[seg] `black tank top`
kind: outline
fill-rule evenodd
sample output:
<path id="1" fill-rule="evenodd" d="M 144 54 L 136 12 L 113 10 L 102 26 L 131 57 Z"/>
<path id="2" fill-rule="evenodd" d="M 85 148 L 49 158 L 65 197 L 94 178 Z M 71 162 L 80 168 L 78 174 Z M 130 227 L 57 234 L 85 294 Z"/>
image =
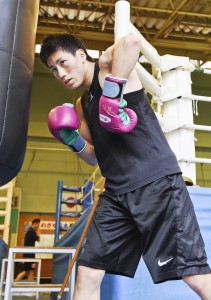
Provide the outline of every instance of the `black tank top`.
<path id="1" fill-rule="evenodd" d="M 133 109 L 136 113 L 138 117 L 138 123 L 132 132 L 119 134 L 109 132 L 100 125 L 99 120 L 99 100 L 102 93 L 98 78 L 99 66 L 96 62 L 93 80 L 91 85 L 89 91 L 84 93 L 81 99 L 83 112 L 90 131 L 93 142 L 98 163 L 102 174 L 106 179 L 105 188 L 108 193 L 119 195 L 136 189 L 152 182 L 167 175 L 181 172 L 175 156 L 170 147 L 157 120 L 156 116 L 143 89 L 124 94 L 124 98 L 127 102 L 127 107 Z"/>

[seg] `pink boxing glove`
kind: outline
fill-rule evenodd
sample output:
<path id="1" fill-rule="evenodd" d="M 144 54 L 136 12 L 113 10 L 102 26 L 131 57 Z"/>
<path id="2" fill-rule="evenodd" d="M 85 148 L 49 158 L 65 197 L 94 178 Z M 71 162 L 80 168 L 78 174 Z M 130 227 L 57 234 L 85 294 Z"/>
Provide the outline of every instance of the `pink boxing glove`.
<path id="1" fill-rule="evenodd" d="M 117 78 L 110 76 L 112 75 L 107 75 L 105 79 L 102 96 L 99 101 L 99 119 L 100 123 L 103 127 L 109 131 L 116 133 L 126 133 L 132 131 L 136 125 L 138 120 L 136 113 L 132 109 L 126 108 L 127 102 L 123 99 L 123 95 L 124 87 L 127 81 L 126 79 Z"/>
<path id="2" fill-rule="evenodd" d="M 79 121 L 73 105 L 68 103 L 66 103 L 61 106 L 58 106 L 51 110 L 48 117 L 48 126 L 50 131 L 54 137 L 55 137 L 64 144 L 68 146 L 71 150 L 77 153 L 78 153 L 82 152 L 85 148 L 86 146 L 86 142 L 83 138 L 78 132 L 77 130 L 79 126 Z"/>

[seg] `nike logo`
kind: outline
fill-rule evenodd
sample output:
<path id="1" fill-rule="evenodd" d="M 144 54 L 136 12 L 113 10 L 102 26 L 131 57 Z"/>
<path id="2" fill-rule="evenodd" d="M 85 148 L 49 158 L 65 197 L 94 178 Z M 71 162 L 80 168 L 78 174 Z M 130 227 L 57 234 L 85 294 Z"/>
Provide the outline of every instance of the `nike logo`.
<path id="1" fill-rule="evenodd" d="M 173 257 L 171 257 L 171 258 L 162 262 L 161 262 L 159 258 L 158 262 L 158 266 L 161 267 L 167 264 L 172 260 L 173 260 Z"/>
<path id="2" fill-rule="evenodd" d="M 90 91 L 89 96 L 89 100 L 91 103 L 94 97 L 91 93 Z"/>

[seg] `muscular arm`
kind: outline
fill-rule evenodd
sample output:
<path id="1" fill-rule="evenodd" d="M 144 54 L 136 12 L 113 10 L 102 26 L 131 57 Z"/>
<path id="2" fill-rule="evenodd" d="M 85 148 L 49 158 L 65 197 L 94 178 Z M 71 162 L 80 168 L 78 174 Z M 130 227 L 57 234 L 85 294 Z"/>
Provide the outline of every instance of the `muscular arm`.
<path id="1" fill-rule="evenodd" d="M 138 89 L 142 87 L 141 83 L 135 70 L 134 69 L 139 57 L 140 49 L 140 39 L 130 34 L 121 39 L 112 46 L 108 48 L 100 58 L 99 61 L 100 72 L 99 77 L 102 86 L 104 81 L 105 76 L 109 73 L 116 77 L 124 78 L 128 79 L 126 92 L 133 90 Z"/>
<path id="2" fill-rule="evenodd" d="M 97 165 L 98 162 L 97 161 L 95 154 L 94 147 L 92 143 L 92 140 L 88 126 L 84 117 L 84 116 L 81 104 L 81 100 L 80 97 L 77 101 L 76 106 L 76 111 L 80 122 L 80 126 L 79 131 L 82 137 L 86 140 L 87 144 L 87 145 L 83 151 L 77 154 L 78 156 L 89 164 L 93 166 Z"/>

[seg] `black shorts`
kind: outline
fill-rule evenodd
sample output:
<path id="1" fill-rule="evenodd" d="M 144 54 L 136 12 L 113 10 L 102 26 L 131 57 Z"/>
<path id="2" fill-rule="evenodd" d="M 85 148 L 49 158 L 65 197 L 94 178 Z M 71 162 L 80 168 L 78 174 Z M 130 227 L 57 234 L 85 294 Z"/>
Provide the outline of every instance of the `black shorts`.
<path id="1" fill-rule="evenodd" d="M 26 271 L 36 270 L 35 269 L 34 265 L 35 263 L 33 262 L 24 262 L 23 266 L 23 270 Z M 27 253 L 26 252 L 23 256 L 24 258 L 28 258 L 28 259 L 32 258 L 33 259 L 35 258 L 35 254 Z"/>
<path id="2" fill-rule="evenodd" d="M 23 266 L 23 270 L 29 272 L 27 271 L 35 270 L 34 263 L 26 262 L 24 262 Z"/>
<path id="3" fill-rule="evenodd" d="M 191 201 L 183 179 L 179 174 L 164 177 L 136 190 L 120 196 L 112 196 L 104 192 L 100 197 L 98 205 L 88 231 L 81 254 L 78 260 L 78 264 L 89 267 L 104 270 L 108 273 L 134 277 L 137 267 L 142 255 L 154 282 L 159 283 L 167 280 L 178 279 L 191 275 L 211 273 L 211 271 L 207 263 L 207 257 L 204 249 L 204 245 Z"/>

